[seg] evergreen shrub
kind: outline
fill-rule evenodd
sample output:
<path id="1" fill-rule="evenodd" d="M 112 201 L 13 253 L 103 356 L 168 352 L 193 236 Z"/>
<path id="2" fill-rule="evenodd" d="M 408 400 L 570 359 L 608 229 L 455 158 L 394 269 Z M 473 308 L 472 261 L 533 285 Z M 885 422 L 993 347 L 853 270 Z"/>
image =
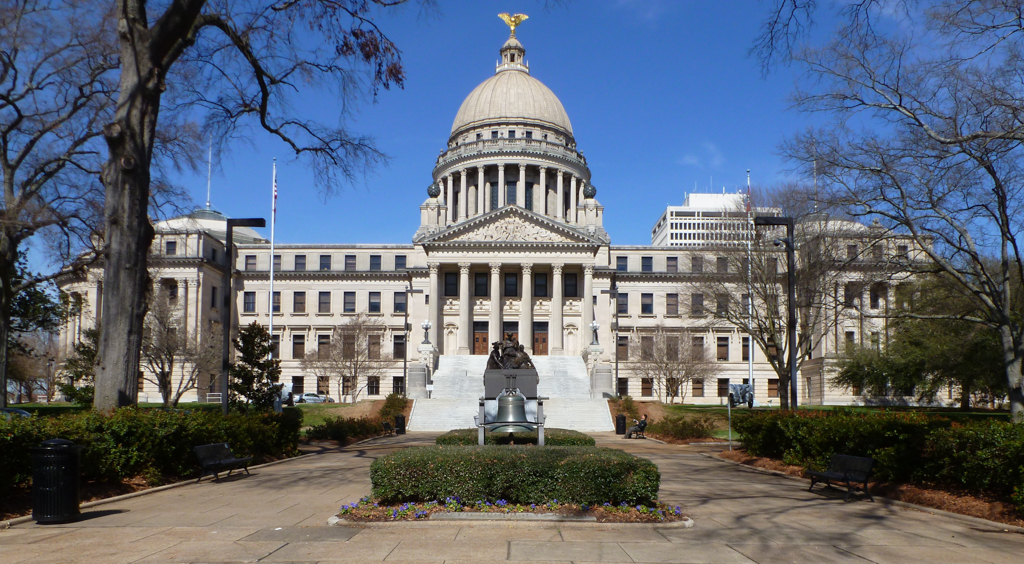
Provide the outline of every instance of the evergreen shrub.
<path id="1" fill-rule="evenodd" d="M 381 421 L 387 421 L 393 423 L 395 416 L 403 413 L 409 400 L 400 394 L 392 393 L 385 397 L 385 403 L 379 410 L 378 415 Z"/>
<path id="2" fill-rule="evenodd" d="M 645 432 L 670 437 L 682 440 L 694 439 L 711 438 L 717 422 L 713 416 L 703 414 L 692 417 L 670 416 L 660 420 L 653 420 L 648 426 Z"/>
<path id="3" fill-rule="evenodd" d="M 313 440 L 332 440 L 337 441 L 343 445 L 349 438 L 358 439 L 377 436 L 382 433 L 381 419 L 374 417 L 364 417 L 357 418 L 327 417 L 322 424 L 313 426 L 306 430 L 306 437 Z"/>
<path id="4" fill-rule="evenodd" d="M 595 440 L 588 435 L 576 431 L 561 429 L 545 428 L 545 446 L 595 446 Z M 488 432 L 485 436 L 485 445 L 536 445 L 538 441 L 538 432 L 497 433 L 497 434 Z M 439 445 L 463 445 L 470 446 L 477 445 L 478 439 L 478 432 L 475 428 L 453 430 L 436 438 L 435 443 Z"/>
<path id="5" fill-rule="evenodd" d="M 649 505 L 656 499 L 660 483 L 660 474 L 654 462 L 617 450 L 592 447 L 534 447 L 517 446 L 441 446 L 410 448 L 381 457 L 372 463 L 370 471 L 373 495 L 383 503 L 417 502 L 458 498 L 467 502 L 504 500 L 511 504 L 543 503 L 554 500 L 564 503 L 596 505 L 605 502 Z"/>

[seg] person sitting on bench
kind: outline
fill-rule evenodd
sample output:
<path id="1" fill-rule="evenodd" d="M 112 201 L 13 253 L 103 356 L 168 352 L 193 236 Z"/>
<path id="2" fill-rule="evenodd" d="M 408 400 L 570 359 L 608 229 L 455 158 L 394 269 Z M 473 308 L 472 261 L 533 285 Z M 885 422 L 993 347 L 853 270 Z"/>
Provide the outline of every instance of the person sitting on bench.
<path id="1" fill-rule="evenodd" d="M 635 421 L 636 425 L 632 426 L 628 429 L 626 434 L 624 438 L 629 439 L 633 438 L 634 433 L 642 436 L 645 429 L 647 425 L 647 414 L 644 414 L 639 422 Z"/>

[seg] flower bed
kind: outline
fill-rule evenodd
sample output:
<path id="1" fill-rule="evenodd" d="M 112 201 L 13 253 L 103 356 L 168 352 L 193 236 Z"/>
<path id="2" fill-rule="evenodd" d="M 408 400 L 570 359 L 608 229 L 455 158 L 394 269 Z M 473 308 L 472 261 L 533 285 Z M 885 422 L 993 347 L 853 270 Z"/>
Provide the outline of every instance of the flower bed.
<path id="1" fill-rule="evenodd" d="M 630 505 L 624 502 L 617 505 L 607 502 L 597 505 L 563 503 L 555 500 L 539 504 L 513 504 L 501 499 L 492 503 L 487 501 L 464 502 L 458 498 L 447 498 L 442 502 L 434 500 L 420 503 L 409 502 L 395 505 L 382 504 L 366 496 L 358 502 L 343 505 L 337 515 L 344 520 L 362 522 L 397 521 L 410 521 L 428 519 L 437 513 L 473 513 L 501 515 L 506 514 L 550 514 L 567 517 L 594 517 L 598 522 L 639 523 L 656 523 L 681 521 L 687 518 L 681 507 L 655 503 L 648 505 Z"/>

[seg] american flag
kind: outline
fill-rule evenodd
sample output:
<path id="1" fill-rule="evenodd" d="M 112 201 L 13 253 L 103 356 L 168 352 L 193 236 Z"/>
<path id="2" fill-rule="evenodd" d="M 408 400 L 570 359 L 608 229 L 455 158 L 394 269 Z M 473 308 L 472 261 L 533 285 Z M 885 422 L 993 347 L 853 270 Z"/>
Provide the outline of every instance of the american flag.
<path id="1" fill-rule="evenodd" d="M 276 205 L 278 194 L 276 175 L 276 160 L 273 166 L 273 192 L 272 213 L 276 214 Z"/>

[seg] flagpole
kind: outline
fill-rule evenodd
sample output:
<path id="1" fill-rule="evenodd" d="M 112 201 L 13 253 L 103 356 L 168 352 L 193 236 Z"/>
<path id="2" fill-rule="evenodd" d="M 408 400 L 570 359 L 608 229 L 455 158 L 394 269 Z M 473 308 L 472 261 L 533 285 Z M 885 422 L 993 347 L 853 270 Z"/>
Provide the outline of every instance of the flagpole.
<path id="1" fill-rule="evenodd" d="M 269 282 L 270 286 L 269 297 L 269 305 L 268 309 L 270 314 L 269 331 L 271 338 L 271 345 L 270 358 L 274 359 L 273 338 L 274 277 L 275 237 L 276 215 L 277 186 L 276 171 L 276 159 L 274 159 L 273 168 L 272 212 L 271 217 L 270 259 L 270 265 Z"/>

